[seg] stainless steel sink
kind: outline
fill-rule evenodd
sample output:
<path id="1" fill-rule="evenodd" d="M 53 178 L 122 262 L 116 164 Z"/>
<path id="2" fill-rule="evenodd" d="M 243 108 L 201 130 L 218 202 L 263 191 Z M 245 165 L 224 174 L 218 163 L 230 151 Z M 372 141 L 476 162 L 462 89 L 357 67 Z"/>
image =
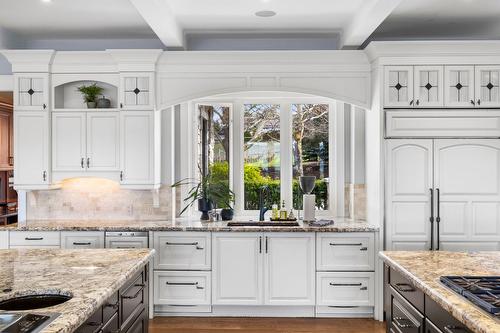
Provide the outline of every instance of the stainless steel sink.
<path id="1" fill-rule="evenodd" d="M 250 221 L 246 221 L 244 222 L 228 222 L 227 225 L 230 226 L 235 226 L 233 227 L 241 226 L 245 227 L 246 226 L 269 227 L 295 227 L 299 226 L 299 222 L 274 222 L 270 221 L 258 222 Z"/>
<path id="2" fill-rule="evenodd" d="M 57 294 L 34 294 L 30 295 L 20 296 L 0 301 L 0 310 L 11 311 L 20 311 L 38 309 L 45 308 L 61 304 L 71 299 L 72 297 L 67 295 Z"/>

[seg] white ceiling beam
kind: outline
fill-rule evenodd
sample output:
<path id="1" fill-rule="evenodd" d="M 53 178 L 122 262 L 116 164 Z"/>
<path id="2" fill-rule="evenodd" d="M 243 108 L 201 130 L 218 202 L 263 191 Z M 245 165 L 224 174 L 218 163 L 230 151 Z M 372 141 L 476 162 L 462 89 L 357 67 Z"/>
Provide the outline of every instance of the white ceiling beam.
<path id="1" fill-rule="evenodd" d="M 174 14 L 168 4 L 166 0 L 130 0 L 130 1 L 155 33 L 165 46 L 170 47 L 183 47 L 183 33 L 177 22 Z"/>
<path id="2" fill-rule="evenodd" d="M 363 44 L 366 40 L 375 30 L 403 0 L 366 0 L 360 9 L 355 15 L 346 29 L 344 29 L 341 39 L 341 48 L 355 48 Z"/>

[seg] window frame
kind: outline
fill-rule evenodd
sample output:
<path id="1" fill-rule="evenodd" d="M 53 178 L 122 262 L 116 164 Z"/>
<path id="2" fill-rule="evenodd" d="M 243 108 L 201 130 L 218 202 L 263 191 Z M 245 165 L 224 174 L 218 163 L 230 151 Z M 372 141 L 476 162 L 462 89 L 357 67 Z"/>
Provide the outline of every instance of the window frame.
<path id="1" fill-rule="evenodd" d="M 234 191 L 236 200 L 234 205 L 235 217 L 240 219 L 247 218 L 256 220 L 259 214 L 258 210 L 244 210 L 244 156 L 243 152 L 244 138 L 244 104 L 274 104 L 280 105 L 280 158 L 281 162 L 280 173 L 280 186 L 281 194 L 280 203 L 284 200 L 287 208 L 292 207 L 293 193 L 292 183 L 293 179 L 292 134 L 292 123 L 293 119 L 291 109 L 292 104 L 327 104 L 329 108 L 329 175 L 328 192 L 329 210 L 316 210 L 316 215 L 320 217 L 344 216 L 344 106 L 344 102 L 318 97 L 252 97 L 250 98 L 237 98 L 214 100 L 200 100 L 193 103 L 193 107 L 195 111 L 196 131 L 193 131 L 192 150 L 196 155 L 195 161 L 198 161 L 200 147 L 197 146 L 197 131 L 199 127 L 199 105 L 217 105 L 229 107 L 230 117 L 230 145 L 229 178 L 230 188 Z M 196 216 L 197 212 L 193 210 L 190 215 Z M 283 153 L 288 150 L 288 154 Z"/>

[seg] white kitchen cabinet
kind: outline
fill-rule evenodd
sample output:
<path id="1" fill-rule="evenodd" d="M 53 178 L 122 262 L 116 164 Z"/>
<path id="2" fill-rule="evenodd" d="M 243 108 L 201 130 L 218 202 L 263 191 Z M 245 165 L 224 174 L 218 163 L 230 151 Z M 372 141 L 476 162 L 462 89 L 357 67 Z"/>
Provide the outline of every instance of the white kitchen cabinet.
<path id="1" fill-rule="evenodd" d="M 86 166 L 89 171 L 118 171 L 120 167 L 119 152 L 119 112 L 100 112 L 87 112 L 86 141 Z"/>
<path id="2" fill-rule="evenodd" d="M 156 254 L 154 260 L 154 269 L 165 270 L 211 270 L 211 236 L 209 232 L 155 232 L 153 238 L 153 246 L 156 250 Z"/>
<path id="3" fill-rule="evenodd" d="M 314 305 L 315 299 L 314 257 L 315 241 L 312 233 L 213 233 L 212 238 L 213 250 L 212 254 L 213 284 L 213 305 Z"/>
<path id="4" fill-rule="evenodd" d="M 496 65 L 497 66 L 475 66 L 475 91 L 476 107 L 500 107 L 500 66 Z"/>
<path id="5" fill-rule="evenodd" d="M 32 111 L 18 112 L 14 112 L 14 154 L 16 163 L 14 165 L 14 184 L 16 188 L 28 187 L 33 189 L 46 187 L 50 185 L 51 177 L 49 161 L 50 161 L 49 142 L 50 133 L 49 116 L 48 112 L 36 112 Z"/>
<path id="6" fill-rule="evenodd" d="M 52 164 L 54 172 L 64 172 L 68 171 L 82 173 L 89 171 L 119 171 L 119 112 L 54 112 L 52 115 Z"/>
<path id="7" fill-rule="evenodd" d="M 212 296 L 214 305 L 259 305 L 263 304 L 263 237 L 262 233 L 248 233 L 212 233 L 212 262 L 213 266 L 212 275 Z"/>
<path id="8" fill-rule="evenodd" d="M 443 107 L 444 103 L 443 98 L 443 66 L 414 66 L 414 107 Z"/>
<path id="9" fill-rule="evenodd" d="M 122 73 L 120 76 L 120 108 L 124 110 L 152 110 L 154 107 L 154 73 L 132 73 Z"/>
<path id="10" fill-rule="evenodd" d="M 74 249 L 93 248 L 95 249 L 100 248 L 104 248 L 104 232 L 98 231 L 61 231 L 61 248 L 68 249 Z"/>
<path id="11" fill-rule="evenodd" d="M 465 107 L 470 108 L 475 106 L 475 93 L 474 88 L 475 84 L 474 79 L 474 66 L 444 66 L 444 107 Z"/>
<path id="12" fill-rule="evenodd" d="M 8 249 L 9 247 L 9 232 L 7 231 L 0 231 L 0 249 Z"/>
<path id="13" fill-rule="evenodd" d="M 60 232 L 56 231 L 9 231 L 9 247 L 12 248 L 60 248 Z"/>
<path id="14" fill-rule="evenodd" d="M 211 273 L 203 271 L 154 271 L 154 305 L 184 306 L 203 305 L 211 305 Z"/>
<path id="15" fill-rule="evenodd" d="M 121 165 L 120 172 L 120 181 L 122 185 L 137 185 L 141 186 L 148 185 L 155 185 L 156 181 L 155 172 L 155 142 L 154 111 L 122 111 L 120 114 L 121 129 L 120 150 Z"/>
<path id="16" fill-rule="evenodd" d="M 17 111 L 40 111 L 47 110 L 48 106 L 49 78 L 49 74 L 39 73 L 19 73 L 14 76 L 15 83 L 14 92 L 14 109 Z"/>
<path id="17" fill-rule="evenodd" d="M 317 306 L 350 306 L 354 307 L 367 306 L 374 306 L 374 297 L 375 293 L 374 272 L 318 272 L 316 284 L 317 286 Z"/>
<path id="18" fill-rule="evenodd" d="M 265 247 L 264 264 L 264 284 L 265 288 L 264 301 L 265 305 L 315 305 L 315 233 L 266 233 L 264 236 Z"/>
<path id="19" fill-rule="evenodd" d="M 374 266 L 375 253 L 374 246 L 374 233 L 357 233 L 318 233 L 316 242 L 317 270 L 320 271 L 374 271 Z"/>
<path id="20" fill-rule="evenodd" d="M 470 250 L 490 248 L 497 248 L 500 244 L 500 143 L 498 139 L 437 139 L 433 140 L 412 139 L 408 140 L 387 140 L 386 207 L 387 248 L 396 250 L 437 249 L 446 248 L 451 250 L 460 248 Z"/>
<path id="21" fill-rule="evenodd" d="M 384 66 L 384 107 L 401 107 L 405 108 L 412 107 L 414 103 L 414 91 L 413 66 Z"/>

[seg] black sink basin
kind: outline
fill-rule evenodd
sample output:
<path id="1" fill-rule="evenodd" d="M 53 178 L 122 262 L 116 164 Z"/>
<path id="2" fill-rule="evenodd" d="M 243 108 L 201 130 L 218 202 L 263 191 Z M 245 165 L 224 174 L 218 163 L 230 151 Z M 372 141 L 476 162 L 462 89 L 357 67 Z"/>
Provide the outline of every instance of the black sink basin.
<path id="1" fill-rule="evenodd" d="M 28 295 L 11 298 L 0 302 L 0 310 L 11 311 L 17 311 L 38 309 L 45 308 L 61 304 L 73 298 L 70 296 L 58 294 L 37 294 L 35 295 Z"/>

